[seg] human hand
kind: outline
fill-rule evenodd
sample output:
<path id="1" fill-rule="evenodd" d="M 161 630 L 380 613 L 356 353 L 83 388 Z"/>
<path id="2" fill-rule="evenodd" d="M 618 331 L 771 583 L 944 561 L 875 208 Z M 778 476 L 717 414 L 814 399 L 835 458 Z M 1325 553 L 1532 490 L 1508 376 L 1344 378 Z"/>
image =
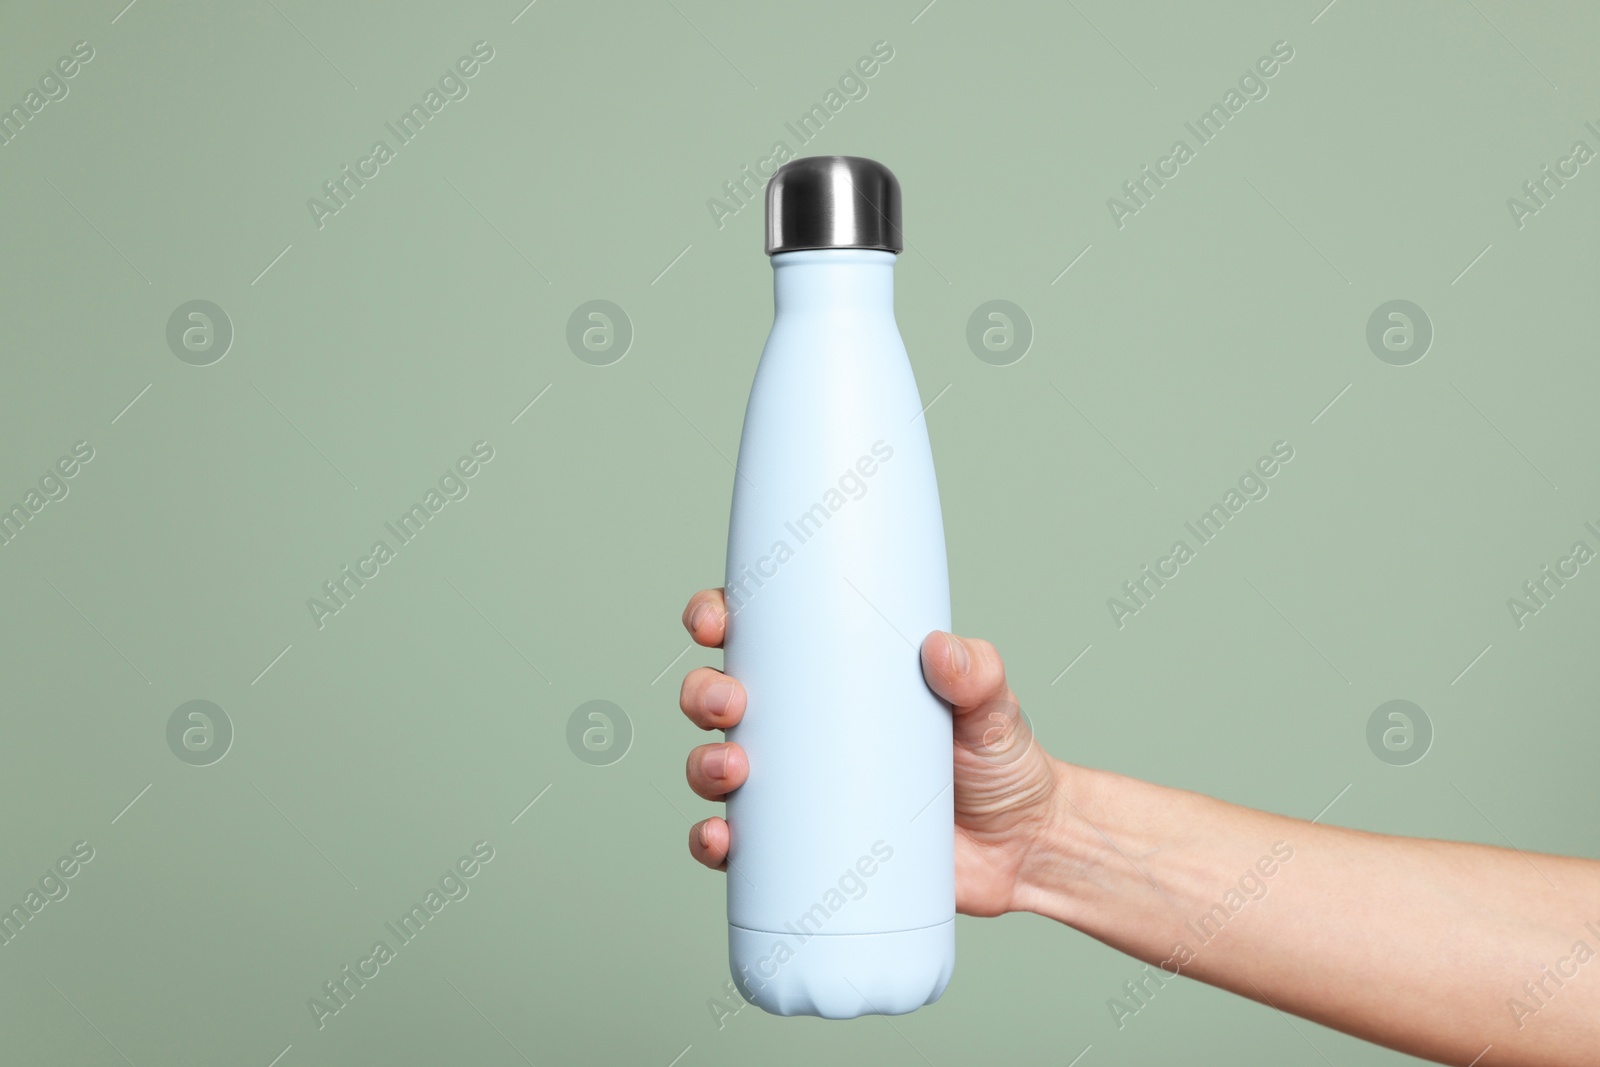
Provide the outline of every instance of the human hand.
<path id="1" fill-rule="evenodd" d="M 922 673 L 935 693 L 953 706 L 953 737 L 956 891 L 959 912 L 990 917 L 1016 908 L 1015 892 L 1035 844 L 1050 840 L 1059 819 L 1056 800 L 1065 766 L 1047 755 L 1037 743 L 1006 680 L 1002 658 L 990 642 L 933 631 L 921 644 Z M 685 675 L 679 705 L 690 720 L 705 730 L 724 730 L 739 723 L 747 705 L 743 686 L 714 668 L 699 667 Z M 720 800 L 743 784 L 750 774 L 748 759 L 738 744 L 723 742 L 696 746 L 687 757 L 686 776 L 692 790 L 705 799 Z M 696 592 L 685 609 L 683 622 L 695 642 L 706 647 L 722 647 L 728 613 L 721 588 Z M 689 851 L 700 863 L 724 871 L 730 844 L 729 825 L 716 815 L 692 826 L 689 836 Z"/>

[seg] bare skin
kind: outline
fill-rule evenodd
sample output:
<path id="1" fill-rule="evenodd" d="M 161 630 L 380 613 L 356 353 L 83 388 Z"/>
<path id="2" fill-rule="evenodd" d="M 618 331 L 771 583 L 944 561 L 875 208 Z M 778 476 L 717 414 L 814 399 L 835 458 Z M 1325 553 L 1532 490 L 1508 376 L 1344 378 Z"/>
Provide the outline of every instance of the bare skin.
<path id="1" fill-rule="evenodd" d="M 1479 1067 L 1571 1067 L 1600 1063 L 1600 862 L 1468 844 L 1372 834 L 1271 814 L 1053 759 L 1023 725 L 998 652 L 989 642 L 934 631 L 921 644 L 923 671 L 929 686 L 953 707 L 957 908 L 975 917 L 1027 910 L 1067 924 L 1147 963 L 1135 987 L 1149 1000 L 1176 972 L 1379 1044 L 1438 1062 Z M 689 719 L 706 731 L 738 724 L 747 700 L 737 680 L 703 666 L 685 676 L 679 702 Z M 751 769 L 739 746 L 725 742 L 696 746 L 686 761 L 689 786 L 701 797 L 718 801 L 744 783 Z M 695 642 L 720 648 L 727 614 L 720 588 L 695 593 L 682 617 Z M 714 816 L 690 828 L 689 851 L 702 865 L 725 870 L 729 824 Z M 1115 996 L 1132 1010 L 1140 1001 L 1119 989 Z M 1010 719 L 996 731 L 995 709 Z"/>

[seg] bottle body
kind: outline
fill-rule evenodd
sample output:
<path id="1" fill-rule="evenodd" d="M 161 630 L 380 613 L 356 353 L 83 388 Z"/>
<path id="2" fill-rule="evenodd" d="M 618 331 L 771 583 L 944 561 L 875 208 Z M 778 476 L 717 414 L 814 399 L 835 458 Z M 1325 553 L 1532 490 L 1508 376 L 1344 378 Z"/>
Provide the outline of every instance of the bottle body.
<path id="1" fill-rule="evenodd" d="M 742 995 L 768 1012 L 832 1017 L 905 1013 L 938 998 L 950 978 L 954 955 L 954 858 L 950 708 L 928 689 L 920 668 L 920 643 L 929 631 L 951 627 L 948 576 L 937 484 L 918 390 L 893 315 L 893 253 L 858 249 L 789 251 L 772 256 L 776 314 L 746 409 L 727 549 L 725 668 L 748 692 L 744 720 L 728 734 L 749 755 L 750 779 L 728 798 L 730 965 Z"/>

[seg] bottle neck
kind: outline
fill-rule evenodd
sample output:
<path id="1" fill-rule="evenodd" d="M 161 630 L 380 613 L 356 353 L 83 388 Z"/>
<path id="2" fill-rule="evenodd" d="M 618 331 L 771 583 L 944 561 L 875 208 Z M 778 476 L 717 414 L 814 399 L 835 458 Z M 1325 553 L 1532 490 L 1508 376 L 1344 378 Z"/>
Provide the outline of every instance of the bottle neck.
<path id="1" fill-rule="evenodd" d="M 770 256 L 774 273 L 775 314 L 826 310 L 832 312 L 893 313 L 893 270 L 896 257 L 892 252 L 864 249 L 819 249 L 779 253 Z"/>

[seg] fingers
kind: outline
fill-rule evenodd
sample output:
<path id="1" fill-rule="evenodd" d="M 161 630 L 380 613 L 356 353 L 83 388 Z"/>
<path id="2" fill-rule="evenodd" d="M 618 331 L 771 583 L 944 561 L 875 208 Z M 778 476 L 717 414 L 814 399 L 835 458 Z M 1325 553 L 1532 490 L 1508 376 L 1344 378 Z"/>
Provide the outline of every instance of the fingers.
<path id="1" fill-rule="evenodd" d="M 730 743 L 715 743 L 696 747 L 689 755 L 686 765 L 686 777 L 691 789 L 702 798 L 709 800 L 719 800 L 743 784 L 748 776 L 749 768 L 747 756 L 738 745 Z"/>
<path id="2" fill-rule="evenodd" d="M 739 722 L 747 705 L 744 690 L 737 682 L 711 667 L 699 667 L 687 674 L 680 690 L 680 706 L 688 718 L 703 729 L 725 729 Z M 744 783 L 750 771 L 747 758 L 740 747 L 727 742 L 699 746 L 691 751 L 686 764 L 686 777 L 693 792 L 705 799 L 718 800 Z M 705 647 L 721 647 L 725 638 L 727 609 L 722 588 L 698 591 L 690 600 L 683 614 L 683 622 L 693 641 Z M 712 869 L 725 870 L 730 841 L 729 825 L 721 817 L 712 817 L 695 824 L 689 831 L 689 849 L 695 860 Z"/>
<path id="3" fill-rule="evenodd" d="M 697 667 L 685 676 L 680 692 L 680 707 L 689 719 L 702 729 L 726 729 L 740 722 L 746 707 L 746 693 L 737 681 L 710 667 Z"/>
<path id="4" fill-rule="evenodd" d="M 960 709 L 978 707 L 992 701 L 1009 698 L 1009 689 L 1006 683 L 1004 665 L 998 652 L 992 644 L 985 640 L 959 637 L 940 631 L 935 631 L 926 637 L 921 647 L 921 658 L 924 675 L 932 689 L 940 696 Z"/>
<path id="5" fill-rule="evenodd" d="M 689 851 L 697 861 L 710 868 L 724 870 L 730 842 L 730 830 L 725 820 L 719 817 L 711 817 L 692 826 L 689 832 Z"/>
<path id="6" fill-rule="evenodd" d="M 692 596 L 683 614 L 683 624 L 697 644 L 707 647 L 721 647 L 725 636 L 726 607 L 723 590 L 717 588 L 699 591 Z"/>
<path id="7" fill-rule="evenodd" d="M 687 674 L 680 690 L 680 707 L 690 719 L 703 729 L 725 729 L 739 722 L 745 710 L 746 696 L 739 683 L 713 668 L 699 667 Z M 684 612 L 684 625 L 696 642 L 707 647 L 720 647 L 725 634 L 726 609 L 722 589 L 698 591 L 691 599 Z"/>

